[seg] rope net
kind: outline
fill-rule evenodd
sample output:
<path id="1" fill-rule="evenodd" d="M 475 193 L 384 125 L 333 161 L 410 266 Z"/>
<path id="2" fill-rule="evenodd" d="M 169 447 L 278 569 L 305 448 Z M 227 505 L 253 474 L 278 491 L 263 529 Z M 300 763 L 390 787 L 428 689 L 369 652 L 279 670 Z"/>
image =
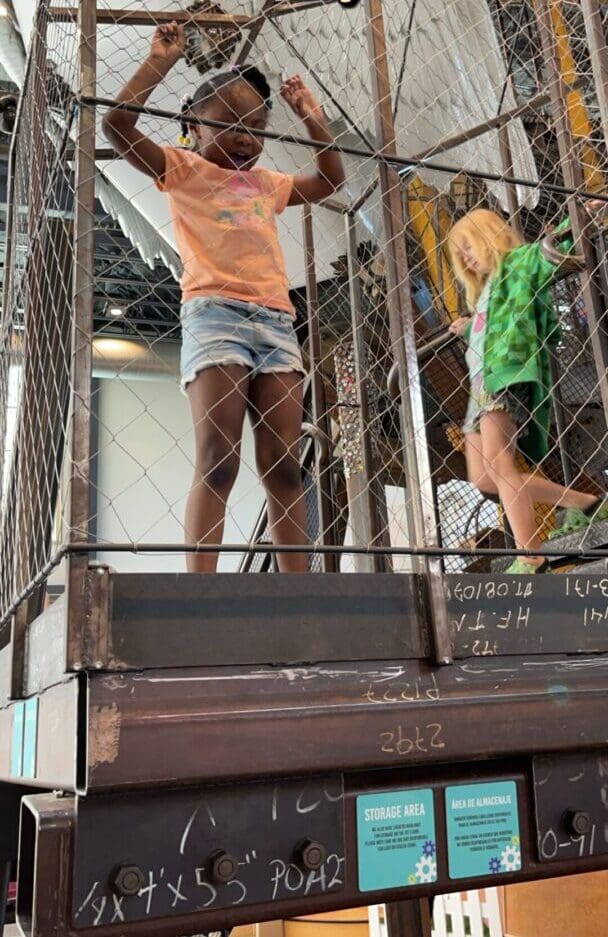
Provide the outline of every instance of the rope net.
<path id="1" fill-rule="evenodd" d="M 387 0 L 344 7 L 339 2 L 170 2 L 98 2 L 96 24 L 86 12 L 81 25 L 60 3 L 40 3 L 31 23 L 11 21 L 29 49 L 13 138 L 0 359 L 0 438 L 3 444 L 0 597 L 3 617 L 72 543 L 91 544 L 90 557 L 123 570 L 183 570 L 185 544 L 236 544 L 243 548 L 220 555 L 219 570 L 257 571 L 295 567 L 262 544 L 300 547 L 311 570 L 406 571 L 419 569 L 408 548 L 462 549 L 464 555 L 444 557 L 445 571 L 491 571 L 484 548 L 536 550 L 566 518 L 581 550 L 608 544 L 601 521 L 589 525 L 581 515 L 606 488 L 605 230 L 600 204 L 587 208 L 594 196 L 605 197 L 606 145 L 602 122 L 604 102 L 580 3 Z M 214 290 L 223 306 L 181 307 L 182 262 L 166 194 L 129 163 L 133 153 L 114 154 L 100 124 L 122 88 L 148 54 L 154 30 L 176 18 L 184 34 L 184 55 L 151 92 L 136 127 L 160 146 L 179 147 L 181 101 L 206 78 L 237 63 L 256 65 L 270 82 L 271 102 L 259 166 L 288 175 L 316 174 L 319 147 L 307 145 L 307 129 L 279 91 L 284 80 L 298 72 L 322 106 L 344 167 L 345 183 L 326 203 L 288 208 L 276 217 L 292 308 L 271 311 L 275 346 L 256 345 L 255 363 L 243 359 L 270 324 L 260 311 L 244 304 L 252 283 L 251 255 L 230 257 L 244 287 Z M 520 384 L 495 400 L 487 434 L 466 440 L 462 429 L 471 396 L 471 344 L 449 327 L 473 312 L 473 329 L 481 330 L 483 309 L 471 309 L 456 272 L 448 238 L 453 226 L 475 209 L 491 210 L 527 244 L 546 275 L 541 287 L 530 278 L 530 304 L 547 318 L 528 355 L 543 362 L 541 397 Z M 219 253 L 231 250 L 265 221 L 248 171 L 236 168 Z M 537 464 L 490 434 L 504 430 L 504 419 L 515 421 L 520 445 L 543 422 L 548 440 Z M 180 345 L 198 380 L 212 364 L 221 376 L 212 398 L 180 393 Z M 372 45 L 369 11 L 382 12 L 389 82 L 377 82 Z M 221 315 L 216 351 L 202 350 L 202 325 Z M 379 138 L 378 106 L 387 101 L 385 131 L 394 122 L 394 148 Z M 208 189 L 219 211 L 227 190 L 224 176 Z M 574 240 L 548 233 L 569 217 Z M 95 113 L 95 160 L 92 151 L 84 115 Z M 288 358 L 276 357 L 276 333 L 289 344 Z M 520 514 L 534 503 L 533 536 Z M 302 380 L 293 380 L 296 348 L 302 354 Z M 78 60 L 94 56 L 95 82 Z M 308 549 L 312 544 L 336 549 L 322 554 Z M 470 230 L 487 237 L 479 219 Z M 569 251 L 579 263 L 562 263 Z"/>

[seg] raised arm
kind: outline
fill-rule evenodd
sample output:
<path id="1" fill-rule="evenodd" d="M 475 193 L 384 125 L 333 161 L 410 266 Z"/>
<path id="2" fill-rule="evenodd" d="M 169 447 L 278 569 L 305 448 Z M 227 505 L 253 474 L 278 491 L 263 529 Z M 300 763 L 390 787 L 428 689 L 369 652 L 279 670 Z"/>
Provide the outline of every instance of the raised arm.
<path id="1" fill-rule="evenodd" d="M 335 150 L 315 150 L 317 169 L 316 173 L 297 175 L 294 180 L 294 186 L 288 205 L 295 205 L 318 202 L 330 196 L 343 185 L 345 178 L 341 157 Z M 327 119 L 321 106 L 300 77 L 296 75 L 285 82 L 281 89 L 281 94 L 294 113 L 303 120 L 311 140 L 332 145 L 334 141 Z"/>
<path id="2" fill-rule="evenodd" d="M 155 30 L 149 54 L 145 61 L 119 94 L 117 100 L 121 102 L 144 105 L 152 91 L 160 83 L 183 54 L 183 30 L 175 23 L 159 27 Z M 108 111 L 103 120 L 103 130 L 112 147 L 128 162 L 137 169 L 155 179 L 162 179 L 165 169 L 165 161 L 163 149 L 139 131 L 136 126 L 139 114 L 117 108 Z"/>

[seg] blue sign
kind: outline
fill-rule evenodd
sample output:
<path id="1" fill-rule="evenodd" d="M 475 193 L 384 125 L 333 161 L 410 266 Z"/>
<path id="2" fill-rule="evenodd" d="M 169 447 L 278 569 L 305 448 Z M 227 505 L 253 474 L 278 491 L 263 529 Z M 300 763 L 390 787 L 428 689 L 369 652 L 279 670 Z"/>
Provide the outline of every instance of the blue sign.
<path id="1" fill-rule="evenodd" d="M 11 767 L 10 769 L 12 777 L 20 777 L 22 773 L 23 749 L 23 737 L 25 704 L 22 702 L 17 702 L 12 706 L 13 714 L 11 752 Z"/>
<path id="2" fill-rule="evenodd" d="M 37 742 L 38 720 L 38 698 L 34 697 L 26 701 L 25 707 L 23 753 L 23 759 L 22 776 L 33 780 L 36 776 L 36 762 Z"/>
<path id="3" fill-rule="evenodd" d="M 521 857 L 519 833 L 517 791 L 515 781 L 452 786 L 445 790 L 449 876 L 454 879 L 517 871 L 521 868 Z"/>
<path id="4" fill-rule="evenodd" d="M 437 878 L 437 867 L 433 791 L 429 789 L 413 789 L 357 796 L 358 871 L 359 890 L 363 892 L 435 882 Z"/>

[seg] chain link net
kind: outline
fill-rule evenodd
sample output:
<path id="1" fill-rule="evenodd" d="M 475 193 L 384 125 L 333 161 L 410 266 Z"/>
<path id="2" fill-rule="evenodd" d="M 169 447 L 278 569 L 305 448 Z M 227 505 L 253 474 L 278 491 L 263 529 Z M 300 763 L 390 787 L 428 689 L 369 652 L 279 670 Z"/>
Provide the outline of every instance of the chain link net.
<path id="1" fill-rule="evenodd" d="M 301 208 L 290 208 L 277 220 L 305 373 L 302 435 L 295 453 L 301 464 L 303 509 L 285 501 L 279 508 L 300 531 L 291 542 L 336 548 L 308 559 L 312 570 L 402 571 L 417 568 L 409 555 L 351 552 L 357 549 L 434 546 L 470 550 L 475 555 L 447 556 L 445 570 L 490 571 L 490 559 L 476 549 L 515 546 L 497 489 L 481 492 L 465 462 L 462 428 L 470 392 L 465 342 L 448 331 L 451 321 L 471 313 L 450 261 L 447 233 L 469 211 L 483 207 L 497 213 L 532 244 L 570 214 L 576 232 L 584 219 L 586 269 L 555 277 L 550 295 L 560 337 L 551 343 L 552 377 L 549 449 L 534 476 L 590 495 L 604 492 L 607 463 L 604 298 L 607 282 L 603 222 L 583 211 L 589 195 L 605 193 L 606 146 L 584 19 L 578 2 L 540 2 L 480 3 L 467 0 L 383 0 L 396 156 L 391 175 L 406 222 L 396 237 L 386 230 L 378 168 L 377 112 L 365 1 L 349 10 L 334 2 L 155 2 L 98 2 L 95 32 L 80 37 L 89 48 L 96 39 L 96 96 L 110 103 L 148 52 L 154 28 L 176 17 L 187 29 L 186 55 L 152 93 L 137 128 L 161 145 L 177 146 L 179 120 L 180 102 L 209 72 L 237 61 L 255 63 L 270 80 L 273 103 L 261 165 L 284 173 L 314 173 L 316 149 L 283 137 L 307 135 L 301 123 L 278 92 L 284 78 L 298 71 L 322 104 L 343 157 L 346 183 L 328 203 L 315 206 L 304 226 Z M 16 20 L 29 51 L 14 139 L 1 333 L 0 434 L 3 444 L 0 600 L 3 615 L 73 538 L 97 544 L 90 556 L 123 570 L 182 570 L 186 500 L 193 481 L 204 484 L 187 401 L 179 390 L 179 349 L 186 327 L 180 317 L 180 262 L 166 195 L 110 150 L 100 127 L 107 105 L 97 104 L 94 225 L 92 337 L 76 312 L 85 293 L 88 260 L 75 243 L 74 215 L 84 178 L 76 186 L 75 155 L 80 115 L 93 104 L 80 101 L 79 25 L 60 3 L 40 3 L 32 25 Z M 227 498 L 223 541 L 243 548 L 221 556 L 219 568 L 261 572 L 276 568 L 276 560 L 262 546 L 273 539 L 258 465 L 270 476 L 273 469 L 254 444 L 262 429 L 266 445 L 281 451 L 281 431 L 253 399 L 249 380 L 229 389 L 205 415 L 220 441 L 219 464 L 237 458 L 239 474 Z M 408 267 L 398 266 L 399 290 L 410 290 L 424 434 L 404 425 L 399 400 L 409 374 L 395 372 L 397 342 L 388 271 L 403 240 Z M 551 491 L 550 505 L 535 498 L 537 523 L 543 539 L 560 523 L 554 503 L 573 504 L 540 482 L 534 490 Z M 433 492 L 437 531 L 424 541 L 414 520 L 423 485 Z M 249 411 L 241 443 L 225 430 L 237 393 Z M 428 452 L 431 479 L 412 475 L 413 444 Z M 90 461 L 74 465 L 74 434 L 89 433 Z M 605 546 L 600 523 L 577 535 L 574 545 Z M 91 338 L 93 343 L 90 393 L 78 348 Z M 74 509 L 73 480 L 89 476 L 89 498 Z M 204 534 L 208 544 L 222 540 L 220 525 Z"/>

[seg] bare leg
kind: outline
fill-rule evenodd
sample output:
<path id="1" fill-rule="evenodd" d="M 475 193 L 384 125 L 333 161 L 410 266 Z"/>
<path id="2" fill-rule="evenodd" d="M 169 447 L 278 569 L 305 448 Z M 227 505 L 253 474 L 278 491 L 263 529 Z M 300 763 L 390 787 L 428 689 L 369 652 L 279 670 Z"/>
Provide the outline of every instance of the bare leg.
<path id="1" fill-rule="evenodd" d="M 538 533 L 530 487 L 522 484 L 522 475 L 516 463 L 515 452 L 516 426 L 509 414 L 500 410 L 482 415 L 480 423 L 480 432 L 484 459 L 491 472 L 508 519 L 518 548 L 535 550 L 540 547 L 541 543 Z"/>
<path id="2" fill-rule="evenodd" d="M 467 467 L 467 476 L 469 481 L 478 488 L 481 493 L 492 495 L 498 495 L 498 490 L 492 473 L 483 453 L 482 437 L 480 433 L 468 433 L 465 437 L 465 455 Z"/>
<path id="3" fill-rule="evenodd" d="M 194 478 L 187 502 L 184 529 L 186 543 L 222 543 L 226 503 L 239 470 L 241 437 L 249 384 L 249 373 L 246 368 L 235 365 L 209 367 L 201 372 L 187 388 L 190 403 L 195 436 L 196 461 Z M 201 553 L 187 555 L 187 568 L 189 572 L 214 572 L 217 566 L 218 553 Z"/>
<path id="4" fill-rule="evenodd" d="M 552 506 L 575 507 L 586 509 L 597 501 L 597 496 L 565 487 L 533 473 L 525 473 L 518 469 L 521 479 L 520 486 L 527 489 L 533 501 Z M 483 455 L 481 434 L 470 433 L 465 438 L 465 450 L 469 480 L 483 493 L 497 495 L 498 487 L 488 464 Z"/>
<path id="5" fill-rule="evenodd" d="M 309 543 L 299 455 L 302 418 L 302 376 L 296 372 L 258 375 L 251 383 L 250 396 L 250 411 L 254 429 L 258 470 L 266 492 L 269 522 L 274 545 L 297 545 Z M 277 554 L 280 572 L 308 572 L 308 561 L 306 553 Z"/>

